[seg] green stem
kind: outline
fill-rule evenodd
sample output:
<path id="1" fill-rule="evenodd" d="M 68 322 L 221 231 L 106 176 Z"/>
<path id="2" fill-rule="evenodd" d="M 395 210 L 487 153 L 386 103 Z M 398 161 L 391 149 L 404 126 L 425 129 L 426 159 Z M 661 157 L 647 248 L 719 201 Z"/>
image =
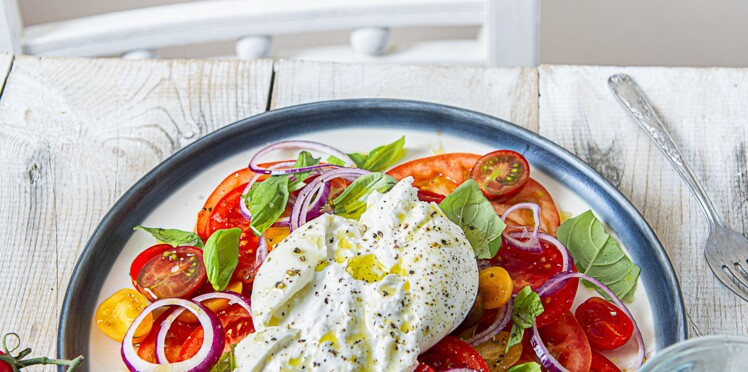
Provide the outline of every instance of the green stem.
<path id="1" fill-rule="evenodd" d="M 71 360 L 57 359 L 53 359 L 45 357 L 34 358 L 17 361 L 16 363 L 22 367 L 20 368 L 27 367 L 33 365 L 53 365 L 66 366 L 68 372 L 73 372 L 83 361 L 84 357 L 81 355 Z"/>

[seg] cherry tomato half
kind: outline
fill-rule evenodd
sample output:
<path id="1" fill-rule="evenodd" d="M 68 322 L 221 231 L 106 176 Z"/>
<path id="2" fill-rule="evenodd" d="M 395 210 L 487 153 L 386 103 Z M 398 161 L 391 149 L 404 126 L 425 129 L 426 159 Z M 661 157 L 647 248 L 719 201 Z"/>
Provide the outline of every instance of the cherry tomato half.
<path id="1" fill-rule="evenodd" d="M 181 246 L 164 251 L 147 262 L 139 272 L 137 280 L 137 287 L 149 300 L 154 301 L 164 298 L 188 298 L 195 294 L 206 281 L 206 272 L 203 260 L 203 251 L 195 247 Z"/>
<path id="2" fill-rule="evenodd" d="M 106 335 L 116 341 L 122 341 L 126 333 L 136 318 L 148 304 L 147 300 L 142 294 L 135 290 L 127 288 L 118 291 L 102 302 L 97 309 L 95 315 L 95 321 L 98 328 Z M 148 314 L 135 331 L 134 338 L 134 342 L 139 342 L 148 335 L 151 331 L 153 320 L 152 314 Z"/>
<path id="3" fill-rule="evenodd" d="M 556 230 L 560 224 L 560 219 L 558 211 L 551 196 L 543 186 L 531 177 L 518 194 L 506 201 L 492 201 L 493 206 L 498 215 L 503 215 L 505 211 L 517 203 L 530 202 L 537 204 L 541 207 L 541 230 L 555 237 Z M 517 226 L 534 226 L 535 221 L 532 212 L 528 210 L 519 210 L 509 215 L 507 219 L 507 224 Z"/>
<path id="4" fill-rule="evenodd" d="M 592 359 L 591 363 L 590 372 L 621 372 L 621 370 L 612 362 L 604 356 L 596 351 L 592 350 Z"/>
<path id="5" fill-rule="evenodd" d="M 515 294 L 526 286 L 530 286 L 532 290 L 536 290 L 550 278 L 562 270 L 563 260 L 557 248 L 541 238 L 542 253 L 530 253 L 513 248 L 504 241 L 494 261 L 508 272 L 513 281 Z M 577 291 L 578 279 L 570 279 L 563 287 L 554 294 L 541 299 L 545 311 L 535 319 L 539 327 L 553 322 L 560 318 L 564 312 L 570 310 Z M 571 270 L 576 272 L 576 267 L 572 266 Z"/>
<path id="6" fill-rule="evenodd" d="M 164 351 L 168 361 L 172 363 L 178 361 L 180 350 L 183 344 L 188 337 L 198 325 L 194 325 L 182 322 L 178 318 L 172 325 L 167 334 L 164 345 Z M 170 309 L 161 314 L 156 320 L 150 333 L 140 344 L 137 353 L 139 357 L 151 363 L 157 363 L 156 350 L 156 340 L 162 323 L 174 310 Z"/>
<path id="7" fill-rule="evenodd" d="M 387 174 L 399 180 L 411 176 L 414 178 L 413 185 L 419 189 L 442 195 L 447 196 L 463 182 L 469 178 L 470 171 L 478 159 L 480 159 L 480 155 L 465 153 L 448 153 L 414 160 L 398 166 L 388 171 Z"/>
<path id="8" fill-rule="evenodd" d="M 591 349 L 584 332 L 572 313 L 567 311 L 556 321 L 543 327 L 539 328 L 540 336 L 551 354 L 566 368 L 571 372 L 584 372 L 589 371 L 592 358 Z"/>
<path id="9" fill-rule="evenodd" d="M 477 345 L 475 348 L 486 362 L 489 372 L 504 372 L 519 361 L 523 351 L 523 346 L 521 343 L 513 345 L 507 352 L 505 350 L 511 334 L 507 331 L 500 332 L 490 340 L 484 343 Z"/>
<path id="10" fill-rule="evenodd" d="M 576 310 L 575 314 L 587 337 L 591 346 L 596 349 L 601 350 L 613 350 L 625 344 L 631 338 L 634 328 L 632 320 L 622 311 L 615 305 L 599 297 L 592 297 L 583 302 Z"/>
<path id="11" fill-rule="evenodd" d="M 131 264 L 129 273 L 131 278 L 132 283 L 135 288 L 139 290 L 137 280 L 138 276 L 145 264 L 155 257 L 162 255 L 164 251 L 174 248 L 169 244 L 158 244 L 153 246 L 152 246 L 142 252 L 135 258 Z"/>
<path id="12" fill-rule="evenodd" d="M 528 181 L 530 174 L 530 168 L 526 159 L 520 154 L 514 151 L 508 150 L 498 150 L 485 155 L 478 160 L 471 170 L 470 177 L 474 179 L 480 187 L 486 197 L 492 200 L 506 200 L 519 193 Z"/>
<path id="13" fill-rule="evenodd" d="M 427 202 L 433 202 L 438 204 L 439 203 L 445 199 L 445 196 L 440 194 L 435 193 L 427 190 L 421 190 L 419 189 L 417 193 L 418 198 L 420 201 Z"/>
<path id="14" fill-rule="evenodd" d="M 472 347 L 458 338 L 451 336 L 446 336 L 427 351 L 419 356 L 419 362 L 423 363 L 431 367 L 436 371 L 444 371 L 456 368 L 468 368 L 480 371 L 488 371 L 488 367 L 479 353 Z"/>
<path id="15" fill-rule="evenodd" d="M 231 345 L 238 343 L 250 334 L 254 332 L 254 329 L 251 316 L 238 304 L 234 304 L 216 313 L 223 327 L 226 337 L 226 343 L 224 348 L 224 352 L 230 350 Z M 179 353 L 179 361 L 187 360 L 196 354 L 202 345 L 204 335 L 202 326 L 197 326 L 183 343 Z"/>

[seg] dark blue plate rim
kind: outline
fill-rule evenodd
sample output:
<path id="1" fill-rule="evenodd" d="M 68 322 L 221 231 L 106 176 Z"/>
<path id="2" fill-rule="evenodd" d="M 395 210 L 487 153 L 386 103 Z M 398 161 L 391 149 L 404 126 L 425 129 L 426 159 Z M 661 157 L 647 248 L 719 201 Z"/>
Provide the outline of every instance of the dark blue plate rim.
<path id="1" fill-rule="evenodd" d="M 87 354 L 91 322 L 96 306 L 96 296 L 113 263 L 132 233 L 131 227 L 141 222 L 168 192 L 216 162 L 251 147 L 289 137 L 298 137 L 306 133 L 348 127 L 372 127 L 440 132 L 491 145 L 497 145 L 523 153 L 531 164 L 576 192 L 615 233 L 642 270 L 642 280 L 649 294 L 653 313 L 657 350 L 687 338 L 686 311 L 676 275 L 664 249 L 650 226 L 620 191 L 588 165 L 566 150 L 542 136 L 498 118 L 460 108 L 425 102 L 389 99 L 354 99 L 311 103 L 271 111 L 241 120 L 209 134 L 173 154 L 136 182 L 110 209 L 96 228 L 81 255 L 71 277 L 63 303 L 58 331 L 58 356 L 65 359 Z"/>

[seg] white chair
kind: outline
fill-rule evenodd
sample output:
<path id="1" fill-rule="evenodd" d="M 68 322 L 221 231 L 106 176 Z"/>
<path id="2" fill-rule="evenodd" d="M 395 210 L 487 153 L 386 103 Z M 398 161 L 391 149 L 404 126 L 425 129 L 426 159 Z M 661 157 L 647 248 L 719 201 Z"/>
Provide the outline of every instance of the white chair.
<path id="1" fill-rule="evenodd" d="M 474 64 L 508 66 L 534 66 L 538 64 L 538 46 L 539 0 L 227 0 L 197 1 L 111 13 L 24 27 L 19 14 L 17 0 L 3 0 L 2 17 L 5 27 L 0 27 L 0 50 L 21 54 L 48 56 L 75 56 L 88 57 L 121 55 L 126 58 L 155 58 L 159 48 L 231 40 L 236 40 L 236 55 L 240 58 L 256 58 L 270 56 L 273 36 L 337 30 L 350 30 L 350 46 L 328 46 L 298 51 L 277 51 L 273 56 L 336 61 L 370 61 L 416 63 Z M 388 48 L 389 29 L 400 27 L 468 26 L 481 26 L 482 35 L 470 40 L 429 41 L 401 49 Z"/>

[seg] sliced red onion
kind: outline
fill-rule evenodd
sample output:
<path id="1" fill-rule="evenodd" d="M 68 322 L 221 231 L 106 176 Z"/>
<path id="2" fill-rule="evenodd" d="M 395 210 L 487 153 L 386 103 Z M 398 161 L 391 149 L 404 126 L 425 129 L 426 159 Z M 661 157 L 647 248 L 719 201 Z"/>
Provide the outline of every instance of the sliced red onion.
<path id="1" fill-rule="evenodd" d="M 562 272 L 557 274 L 541 286 L 536 292 L 541 297 L 546 297 L 554 288 L 558 287 L 564 282 L 570 279 L 577 278 L 583 279 L 595 285 L 611 298 L 611 300 L 632 320 L 634 327 L 634 337 L 638 347 L 637 359 L 631 369 L 635 370 L 639 368 L 643 362 L 645 353 L 645 348 L 642 335 L 636 321 L 628 309 L 618 297 L 608 287 L 598 280 L 585 274 L 576 272 Z M 567 371 L 548 351 L 541 339 L 538 331 L 536 325 L 533 325 L 531 344 L 542 364 L 545 367 L 550 371 Z"/>
<path id="2" fill-rule="evenodd" d="M 324 172 L 303 188 L 301 189 L 293 206 L 290 218 L 290 230 L 293 231 L 307 222 L 311 218 L 307 215 L 310 211 L 310 206 L 315 199 L 316 194 L 325 187 L 324 184 L 336 178 L 341 178 L 352 181 L 363 175 L 370 173 L 369 171 L 356 168 L 339 168 Z M 327 202 L 325 199 L 322 205 Z M 319 198 L 321 200 L 326 198 Z"/>
<path id="3" fill-rule="evenodd" d="M 522 209 L 529 209 L 533 211 L 535 223 L 533 232 L 529 235 L 524 229 L 520 237 L 527 240 L 518 240 L 516 234 L 508 233 L 504 232 L 503 236 L 507 243 L 520 250 L 537 253 L 542 251 L 538 237 L 538 233 L 540 225 L 540 215 L 541 209 L 539 205 L 534 203 L 525 202 L 516 204 L 509 208 L 505 212 L 501 217 L 505 223 L 507 218 L 514 211 Z"/>
<path id="4" fill-rule="evenodd" d="M 221 324 L 216 315 L 201 304 L 189 300 L 174 298 L 169 298 L 156 301 L 145 308 L 136 318 L 128 330 L 122 342 L 121 355 L 125 364 L 130 371 L 149 372 L 162 371 L 173 372 L 192 371 L 196 372 L 209 370 L 219 359 L 223 350 L 225 342 L 225 335 Z M 165 364 L 154 364 L 140 358 L 134 348 L 133 343 L 134 333 L 145 317 L 156 309 L 166 306 L 180 306 L 181 308 L 171 314 L 180 313 L 186 309 L 196 316 L 204 330 L 204 339 L 201 347 L 193 357 L 185 361 L 174 363 L 167 363 L 165 356 L 158 356 L 159 361 L 165 361 Z M 165 337 L 167 328 L 162 326 L 157 338 Z M 163 345 L 163 338 L 161 344 Z"/>
<path id="5" fill-rule="evenodd" d="M 249 298 L 237 293 L 229 291 L 225 291 L 223 292 L 212 292 L 197 296 L 192 299 L 193 301 L 198 302 L 202 302 L 207 300 L 219 298 L 229 300 L 229 305 L 237 304 L 245 310 L 251 315 L 251 309 L 250 302 Z"/>
<path id="6" fill-rule="evenodd" d="M 513 297 L 501 309 L 497 314 L 496 318 L 492 324 L 487 329 L 465 341 L 467 343 L 474 347 L 490 340 L 504 329 L 511 319 L 513 311 Z"/>
<path id="7" fill-rule="evenodd" d="M 310 141 L 296 140 L 290 141 L 282 141 L 268 146 L 258 151 L 251 159 L 249 165 L 249 169 L 256 173 L 278 175 L 285 174 L 289 174 L 307 171 L 314 169 L 327 168 L 338 168 L 338 165 L 330 164 L 319 164 L 311 166 L 298 168 L 276 170 L 269 168 L 263 168 L 258 165 L 259 159 L 269 153 L 277 150 L 286 149 L 299 149 L 310 150 L 323 153 L 334 156 L 343 161 L 347 166 L 351 167 L 355 166 L 355 162 L 345 153 L 325 144 Z"/>
<path id="8" fill-rule="evenodd" d="M 269 251 L 265 233 L 264 233 L 259 237 L 260 241 L 255 255 L 255 259 L 254 266 L 255 268 L 259 268 L 264 261 Z"/>

